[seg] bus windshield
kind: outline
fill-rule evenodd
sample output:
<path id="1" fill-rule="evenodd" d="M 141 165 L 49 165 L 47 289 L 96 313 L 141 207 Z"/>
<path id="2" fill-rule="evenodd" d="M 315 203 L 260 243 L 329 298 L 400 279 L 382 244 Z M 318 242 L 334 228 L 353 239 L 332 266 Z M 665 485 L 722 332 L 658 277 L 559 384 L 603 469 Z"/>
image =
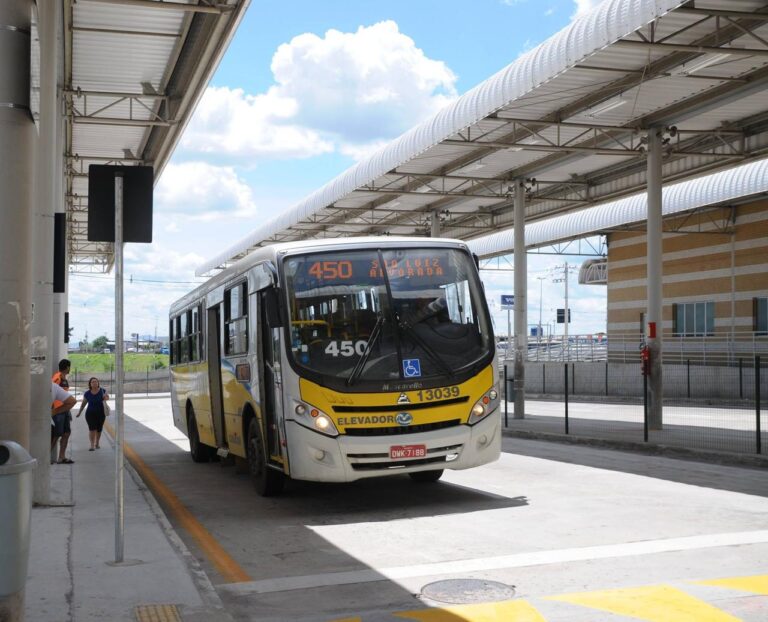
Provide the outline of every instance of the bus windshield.
<path id="1" fill-rule="evenodd" d="M 461 377 L 473 372 L 476 364 L 490 362 L 492 338 L 490 324 L 473 260 L 468 253 L 454 248 L 435 247 L 333 251 L 286 257 L 283 265 L 290 316 L 290 352 L 294 365 L 320 379 L 327 387 L 368 387 L 396 382 L 459 382 Z"/>

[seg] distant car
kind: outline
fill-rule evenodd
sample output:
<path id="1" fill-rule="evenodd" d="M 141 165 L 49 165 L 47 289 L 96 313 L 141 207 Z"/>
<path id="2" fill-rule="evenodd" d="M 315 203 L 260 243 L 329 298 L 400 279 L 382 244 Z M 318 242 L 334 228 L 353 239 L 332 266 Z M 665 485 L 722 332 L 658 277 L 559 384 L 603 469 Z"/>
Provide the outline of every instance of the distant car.
<path id="1" fill-rule="evenodd" d="M 166 355 L 170 353 L 170 351 L 168 347 L 162 347 L 160 350 L 160 354 L 166 354 Z"/>

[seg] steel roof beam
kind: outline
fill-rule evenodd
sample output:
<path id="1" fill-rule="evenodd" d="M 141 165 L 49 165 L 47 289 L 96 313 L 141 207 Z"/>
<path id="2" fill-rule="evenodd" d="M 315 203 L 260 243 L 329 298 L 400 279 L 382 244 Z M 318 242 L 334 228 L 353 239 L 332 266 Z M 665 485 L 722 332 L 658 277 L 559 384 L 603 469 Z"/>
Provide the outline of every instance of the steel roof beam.
<path id="1" fill-rule="evenodd" d="M 753 19 L 763 17 L 768 18 L 768 12 L 759 11 L 751 12 L 716 9 L 681 7 L 675 10 L 675 14 L 709 17 L 725 17 L 734 18 Z"/>
<path id="2" fill-rule="evenodd" d="M 80 0 L 80 2 L 85 2 L 118 5 L 158 10 L 169 10 L 174 11 L 219 14 L 233 10 L 236 7 L 225 4 L 190 4 L 179 2 L 173 2 L 160 0 Z"/>
<path id="3" fill-rule="evenodd" d="M 728 54 L 736 56 L 748 57 L 755 56 L 768 57 L 768 49 L 740 48 L 731 48 L 711 46 L 645 42 L 628 40 L 624 39 L 616 42 L 615 44 L 619 49 L 623 48 L 630 49 L 655 50 L 665 52 L 684 52 L 696 54 Z"/>
<path id="4" fill-rule="evenodd" d="M 180 33 L 174 33 L 150 31 L 146 31 L 119 29 L 114 29 L 76 26 L 72 26 L 71 30 L 75 32 L 84 32 L 104 34 L 115 35 L 144 36 L 176 38 L 180 37 Z"/>
<path id="5" fill-rule="evenodd" d="M 145 120 L 118 118 L 79 116 L 72 116 L 73 123 L 78 124 L 110 125 L 115 126 L 148 127 L 169 127 L 175 125 L 176 121 L 152 120 Z"/>
<path id="6" fill-rule="evenodd" d="M 62 89 L 63 93 L 73 95 L 77 97 L 86 96 L 111 97 L 121 99 L 164 99 L 168 97 L 163 93 L 125 92 L 105 91 L 82 89 L 79 87 L 74 88 L 68 88 Z"/>

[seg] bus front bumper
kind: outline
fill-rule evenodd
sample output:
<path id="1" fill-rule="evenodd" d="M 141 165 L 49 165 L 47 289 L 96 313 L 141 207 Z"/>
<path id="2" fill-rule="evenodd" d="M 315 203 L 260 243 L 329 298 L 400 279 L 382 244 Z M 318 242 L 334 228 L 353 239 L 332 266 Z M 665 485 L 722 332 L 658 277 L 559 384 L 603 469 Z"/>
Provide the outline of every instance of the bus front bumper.
<path id="1" fill-rule="evenodd" d="M 289 455 L 292 478 L 302 480 L 336 482 L 403 473 L 444 469 L 461 470 L 492 462 L 498 459 L 501 447 L 500 414 L 498 410 L 473 426 L 462 425 L 438 431 L 390 436 L 347 436 L 329 437 L 315 432 L 292 421 L 287 421 L 289 444 Z M 417 458 L 391 458 L 391 447 L 426 445 L 426 456 Z"/>

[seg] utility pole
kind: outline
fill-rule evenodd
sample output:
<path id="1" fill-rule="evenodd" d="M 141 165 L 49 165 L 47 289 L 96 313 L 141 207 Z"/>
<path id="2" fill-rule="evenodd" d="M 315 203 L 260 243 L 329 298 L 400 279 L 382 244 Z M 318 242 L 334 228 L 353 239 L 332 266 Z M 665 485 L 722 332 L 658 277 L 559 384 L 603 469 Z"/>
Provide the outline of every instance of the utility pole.
<path id="1" fill-rule="evenodd" d="M 540 283 L 540 295 L 539 314 L 539 318 L 537 334 L 538 337 L 541 338 L 542 330 L 542 319 L 543 297 L 543 282 L 548 277 L 544 276 L 538 276 L 537 279 Z"/>
<path id="2" fill-rule="evenodd" d="M 569 359 L 569 321 L 570 317 L 568 299 L 569 294 L 568 289 L 569 272 L 572 267 L 566 262 L 561 266 L 557 266 L 553 269 L 556 271 L 562 271 L 562 276 L 552 280 L 555 283 L 564 282 L 565 286 L 564 299 L 564 317 L 563 319 L 564 327 L 563 348 L 564 356 Z"/>

